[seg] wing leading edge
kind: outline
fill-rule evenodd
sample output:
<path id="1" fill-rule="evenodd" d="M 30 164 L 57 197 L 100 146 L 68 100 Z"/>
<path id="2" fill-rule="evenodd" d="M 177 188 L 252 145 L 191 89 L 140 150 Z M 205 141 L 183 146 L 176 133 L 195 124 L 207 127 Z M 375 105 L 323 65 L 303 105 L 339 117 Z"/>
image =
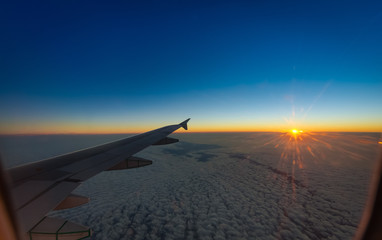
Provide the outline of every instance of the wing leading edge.
<path id="1" fill-rule="evenodd" d="M 127 138 L 63 155 L 13 168 L 7 170 L 12 180 L 11 189 L 15 207 L 15 211 L 23 231 L 27 232 L 34 228 L 45 216 L 50 211 L 54 209 L 70 195 L 73 190 L 79 186 L 82 182 L 99 173 L 106 170 L 121 169 L 120 166 L 124 165 L 128 166 L 129 159 L 134 154 L 142 150 L 151 145 L 156 145 L 172 143 L 177 139 L 167 138 L 167 136 L 181 127 L 188 129 L 187 123 L 191 119 L 187 119 L 179 124 L 171 125 Z M 137 159 L 133 157 L 130 163 L 138 164 Z M 152 164 L 143 159 L 144 165 Z"/>

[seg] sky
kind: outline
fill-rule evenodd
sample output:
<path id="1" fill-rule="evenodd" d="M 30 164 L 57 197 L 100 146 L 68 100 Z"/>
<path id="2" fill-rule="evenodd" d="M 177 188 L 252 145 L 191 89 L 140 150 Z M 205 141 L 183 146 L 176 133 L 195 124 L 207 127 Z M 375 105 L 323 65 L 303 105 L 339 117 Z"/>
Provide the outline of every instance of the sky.
<path id="1" fill-rule="evenodd" d="M 26 1 L 22 2 L 3 3 L 0 12 L 2 35 L 0 61 L 0 134 L 101 133 L 126 133 L 146 131 L 169 124 L 178 123 L 190 117 L 190 131 L 284 131 L 294 128 L 310 131 L 357 131 L 382 132 L 382 3 L 363 1 L 107 1 Z"/>

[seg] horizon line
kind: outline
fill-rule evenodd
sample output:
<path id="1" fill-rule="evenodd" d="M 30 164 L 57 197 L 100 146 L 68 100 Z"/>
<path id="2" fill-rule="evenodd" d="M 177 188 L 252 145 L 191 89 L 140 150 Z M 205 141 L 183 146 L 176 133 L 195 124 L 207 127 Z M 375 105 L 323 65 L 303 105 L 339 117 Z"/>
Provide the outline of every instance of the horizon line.
<path id="1" fill-rule="evenodd" d="M 23 136 L 44 135 L 115 135 L 136 134 L 141 134 L 146 132 L 125 132 L 119 133 L 113 132 L 95 133 L 73 132 L 67 133 L 69 132 L 58 132 L 56 133 L 0 133 L 0 136 Z M 183 134 L 202 133 L 283 133 L 290 132 L 290 130 L 284 130 L 282 131 L 188 131 L 172 132 L 175 133 Z M 317 130 L 315 131 L 304 131 L 304 133 L 382 133 L 382 131 L 345 131 L 321 130 Z"/>

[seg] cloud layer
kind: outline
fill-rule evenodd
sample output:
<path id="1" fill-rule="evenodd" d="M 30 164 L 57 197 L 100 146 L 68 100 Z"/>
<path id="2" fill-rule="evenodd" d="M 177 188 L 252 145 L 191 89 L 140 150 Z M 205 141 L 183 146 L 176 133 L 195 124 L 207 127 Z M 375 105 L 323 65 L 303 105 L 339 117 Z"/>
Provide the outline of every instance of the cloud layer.
<path id="1" fill-rule="evenodd" d="M 53 212 L 51 215 L 63 217 L 90 227 L 94 230 L 94 239 L 351 239 L 356 230 L 367 195 L 368 184 L 375 158 L 371 157 L 375 154 L 374 135 L 335 135 L 335 139 L 321 136 L 311 136 L 317 139 L 308 144 L 308 140 L 292 147 L 287 146 L 293 143 L 284 140 L 275 134 L 230 134 L 201 134 L 179 135 L 181 142 L 169 146 L 151 147 L 138 155 L 154 161 L 152 166 L 124 171 L 104 172 L 85 182 L 75 193 L 91 197 L 90 203 L 74 209 Z M 301 164 L 293 164 L 299 151 Z"/>

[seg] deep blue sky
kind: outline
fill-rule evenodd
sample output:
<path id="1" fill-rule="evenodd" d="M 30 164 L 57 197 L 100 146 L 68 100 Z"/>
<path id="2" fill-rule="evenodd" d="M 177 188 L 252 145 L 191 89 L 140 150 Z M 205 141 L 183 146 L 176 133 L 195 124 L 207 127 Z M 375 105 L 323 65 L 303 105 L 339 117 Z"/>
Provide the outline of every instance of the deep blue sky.
<path id="1" fill-rule="evenodd" d="M 120 1 L 108 2 L 63 1 L 31 2 L 8 3 L 0 9 L 2 33 L 0 107 L 0 132 L 111 132 L 140 130 L 167 123 L 175 123 L 189 117 L 193 118 L 195 130 L 214 130 L 213 123 L 221 130 L 229 130 L 239 125 L 250 130 L 277 130 L 294 127 L 328 130 L 364 130 L 365 126 L 373 126 L 372 131 L 382 131 L 382 44 L 382 3 L 361 1 L 230 1 Z"/>

